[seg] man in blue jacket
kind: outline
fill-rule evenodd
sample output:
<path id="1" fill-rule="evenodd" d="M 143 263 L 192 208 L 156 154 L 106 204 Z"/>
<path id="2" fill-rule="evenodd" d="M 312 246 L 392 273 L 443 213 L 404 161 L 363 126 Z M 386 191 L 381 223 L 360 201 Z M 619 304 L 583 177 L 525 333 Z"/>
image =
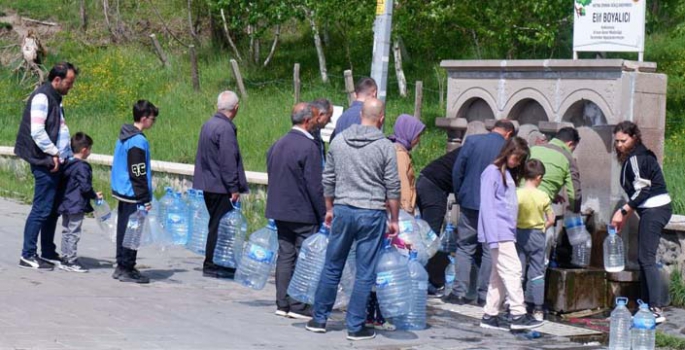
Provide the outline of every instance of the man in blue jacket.
<path id="1" fill-rule="evenodd" d="M 331 142 L 336 136 L 351 126 L 357 124 L 361 124 L 361 118 L 362 106 L 367 99 L 376 98 L 377 96 L 377 85 L 374 79 L 365 76 L 364 78 L 360 79 L 355 87 L 355 100 L 348 109 L 344 111 L 342 115 L 338 119 L 334 130 L 330 137 Z"/>
<path id="2" fill-rule="evenodd" d="M 143 205 L 147 211 L 151 210 L 152 190 L 152 176 L 150 162 L 151 158 L 149 144 L 143 132 L 153 126 L 159 113 L 158 109 L 150 102 L 146 100 L 138 100 L 133 107 L 134 124 L 124 124 L 121 128 L 119 138 L 116 142 L 112 165 L 111 180 L 112 195 L 119 201 L 118 208 L 118 213 L 116 247 L 116 255 L 117 265 L 112 277 L 122 282 L 149 283 L 149 278 L 141 274 L 135 267 L 137 255 L 137 251 L 123 247 L 122 245 L 129 218 L 134 213 Z"/>
<path id="3" fill-rule="evenodd" d="M 514 135 L 515 129 L 513 123 L 507 120 L 498 120 L 493 129 L 489 134 L 472 135 L 467 138 L 457 158 L 452 172 L 454 191 L 457 202 L 460 206 L 460 216 L 457 225 L 456 278 L 452 292 L 443 299 L 449 303 L 462 304 L 469 302 L 465 297 L 471 283 L 476 281 L 470 281 L 470 272 L 473 261 L 479 267 L 478 282 L 478 304 L 485 304 L 491 268 L 490 252 L 486 245 L 482 245 L 478 242 L 477 233 L 480 199 L 480 180 L 481 174 L 486 167 L 492 163 L 499 153 L 506 140 Z"/>
<path id="4" fill-rule="evenodd" d="M 273 144 L 267 154 L 267 172 L 269 176 L 269 185 L 267 191 L 266 217 L 275 220 L 278 229 L 279 249 L 276 270 L 277 315 L 295 318 L 310 318 L 311 312 L 307 306 L 288 297 L 287 289 L 295 269 L 297 258 L 303 241 L 317 231 L 324 218 L 326 210 L 323 196 L 321 154 L 317 141 L 311 133 L 317 126 L 311 107 L 306 103 L 299 103 L 294 108 L 291 115 L 292 129 L 284 136 Z"/>
<path id="5" fill-rule="evenodd" d="M 214 264 L 213 261 L 220 220 L 225 214 L 233 209 L 233 204 L 239 200 L 241 194 L 249 191 L 237 138 L 237 128 L 233 122 L 238 113 L 239 103 L 238 95 L 231 91 L 225 91 L 219 94 L 217 104 L 217 112 L 202 127 L 199 138 L 194 171 L 193 187 L 204 192 L 205 203 L 210 216 L 203 268 L 203 276 L 217 278 L 233 278 L 236 269 L 225 268 Z"/>

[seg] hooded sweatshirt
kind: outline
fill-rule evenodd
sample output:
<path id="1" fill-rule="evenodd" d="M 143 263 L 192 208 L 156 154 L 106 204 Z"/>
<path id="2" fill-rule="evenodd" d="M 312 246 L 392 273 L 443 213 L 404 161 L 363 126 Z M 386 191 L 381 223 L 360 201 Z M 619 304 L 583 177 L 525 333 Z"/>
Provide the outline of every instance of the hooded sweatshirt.
<path id="1" fill-rule="evenodd" d="M 150 202 L 152 198 L 152 177 L 150 163 L 150 153 L 149 144 L 144 134 L 137 128 L 129 123 L 122 126 L 115 148 L 113 159 L 111 178 L 111 185 L 113 196 L 123 202 L 144 204 Z"/>
<path id="2" fill-rule="evenodd" d="M 92 199 L 96 199 L 97 195 L 92 186 L 92 168 L 87 162 L 77 158 L 73 158 L 65 165 L 64 176 L 66 183 L 63 189 L 64 193 L 59 193 L 60 202 L 58 209 L 58 213 L 63 214 L 72 214 L 89 213 L 93 211 L 90 201 Z"/>
<path id="3" fill-rule="evenodd" d="M 380 130 L 374 127 L 355 124 L 346 129 L 331 142 L 323 175 L 324 196 L 334 198 L 335 205 L 346 205 L 362 209 L 385 210 L 385 201 L 391 199 L 400 199 L 400 187 L 395 150 L 392 143 L 388 140 Z"/>

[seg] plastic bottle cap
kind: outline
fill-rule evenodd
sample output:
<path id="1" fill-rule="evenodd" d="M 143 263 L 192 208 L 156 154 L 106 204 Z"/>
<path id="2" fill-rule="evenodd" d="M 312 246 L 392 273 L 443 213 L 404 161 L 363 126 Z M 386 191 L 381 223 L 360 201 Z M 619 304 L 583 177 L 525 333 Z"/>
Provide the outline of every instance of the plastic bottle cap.
<path id="1" fill-rule="evenodd" d="M 411 252 L 410 250 L 409 256 L 409 260 L 417 260 L 418 254 L 418 252 L 414 250 L 412 250 Z"/>

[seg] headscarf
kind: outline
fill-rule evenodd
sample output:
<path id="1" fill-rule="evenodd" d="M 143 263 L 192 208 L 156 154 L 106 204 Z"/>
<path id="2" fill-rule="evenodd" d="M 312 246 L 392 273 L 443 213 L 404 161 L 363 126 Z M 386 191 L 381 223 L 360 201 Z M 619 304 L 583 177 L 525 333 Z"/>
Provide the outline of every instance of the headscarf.
<path id="1" fill-rule="evenodd" d="M 402 114 L 397 119 L 394 126 L 394 133 L 389 138 L 391 141 L 399 143 L 405 147 L 407 151 L 411 151 L 411 142 L 415 139 L 422 133 L 426 126 L 418 119 L 408 114 Z"/>

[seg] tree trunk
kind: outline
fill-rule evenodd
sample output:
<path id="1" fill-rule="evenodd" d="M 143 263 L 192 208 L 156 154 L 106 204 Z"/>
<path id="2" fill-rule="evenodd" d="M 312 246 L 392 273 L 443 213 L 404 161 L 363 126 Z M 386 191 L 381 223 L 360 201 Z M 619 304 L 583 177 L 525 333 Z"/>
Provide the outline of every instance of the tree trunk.
<path id="1" fill-rule="evenodd" d="M 194 39 L 195 43 L 199 45 L 200 41 L 198 37 L 193 24 L 192 15 L 192 0 L 188 0 L 187 2 L 188 18 L 189 32 L 192 38 Z"/>
<path id="2" fill-rule="evenodd" d="M 260 40 L 259 38 L 255 38 L 254 43 L 254 47 L 253 51 L 254 55 L 254 60 L 253 60 L 255 64 L 259 64 L 260 62 L 260 58 L 261 54 L 260 50 L 261 46 Z"/>
<path id="3" fill-rule="evenodd" d="M 280 25 L 277 25 L 276 28 L 274 36 L 274 40 L 272 44 L 270 52 L 265 61 L 263 65 L 265 67 L 269 64 L 273 57 L 277 47 L 280 35 Z"/>
<path id="4" fill-rule="evenodd" d="M 223 28 L 227 39 L 237 59 L 242 62 L 242 58 L 238 51 L 236 46 L 232 39 L 228 30 L 227 23 L 224 11 L 222 8 L 220 11 L 223 23 Z"/>
<path id="5" fill-rule="evenodd" d="M 149 37 L 150 37 L 158 57 L 162 63 L 165 68 L 171 67 L 170 66 L 168 60 L 164 51 L 163 51 L 155 34 L 150 34 Z"/>
<path id="6" fill-rule="evenodd" d="M 310 10 L 307 10 L 306 13 L 311 26 L 314 38 L 315 47 L 316 47 L 319 64 L 320 72 L 323 83 L 328 83 L 328 78 L 325 57 L 321 40 L 319 33 L 318 28 L 314 19 L 314 12 Z"/>
<path id="7" fill-rule="evenodd" d="M 190 45 L 189 48 L 191 64 L 191 68 L 192 70 L 191 72 L 193 87 L 196 92 L 200 90 L 199 75 L 198 67 L 197 58 L 195 47 L 194 45 Z"/>
<path id="8" fill-rule="evenodd" d="M 80 3 L 80 14 L 81 26 L 81 30 L 85 32 L 87 28 L 87 17 L 85 0 L 81 0 Z"/>
<path id="9" fill-rule="evenodd" d="M 407 87 L 405 75 L 403 71 L 402 64 L 402 59 L 401 52 L 398 41 L 394 41 L 393 44 L 394 62 L 395 70 L 398 82 L 399 93 L 402 98 L 407 97 Z"/>

